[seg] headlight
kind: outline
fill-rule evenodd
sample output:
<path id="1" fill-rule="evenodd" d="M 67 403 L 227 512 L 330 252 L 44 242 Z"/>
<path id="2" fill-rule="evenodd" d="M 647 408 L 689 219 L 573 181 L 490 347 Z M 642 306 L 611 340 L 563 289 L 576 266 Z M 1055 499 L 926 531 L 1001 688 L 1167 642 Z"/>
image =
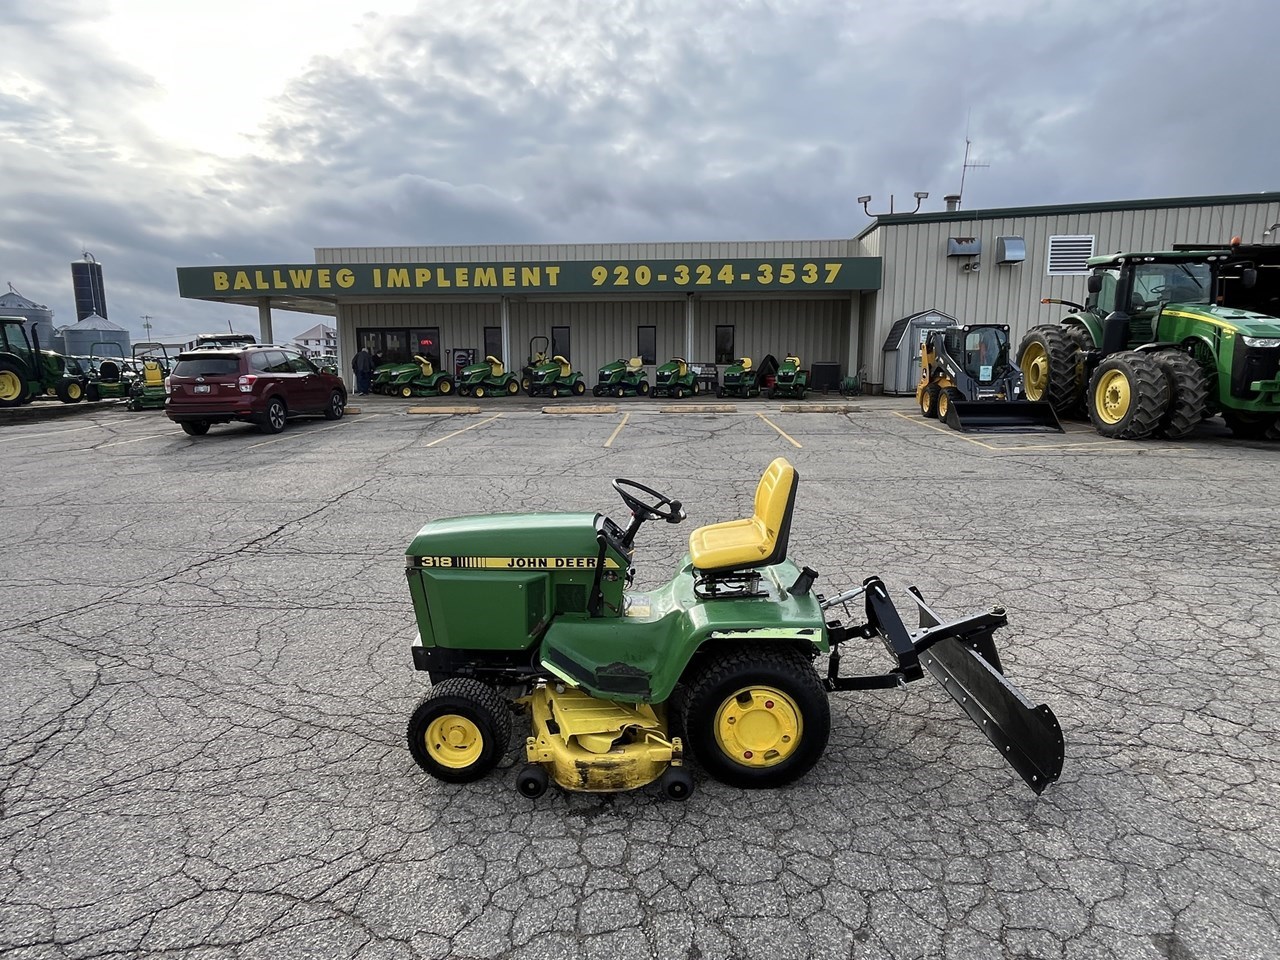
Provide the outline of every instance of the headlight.
<path id="1" fill-rule="evenodd" d="M 1246 347 L 1263 348 L 1273 348 L 1280 347 L 1280 338 L 1260 338 L 1241 335 L 1240 339 Z"/>

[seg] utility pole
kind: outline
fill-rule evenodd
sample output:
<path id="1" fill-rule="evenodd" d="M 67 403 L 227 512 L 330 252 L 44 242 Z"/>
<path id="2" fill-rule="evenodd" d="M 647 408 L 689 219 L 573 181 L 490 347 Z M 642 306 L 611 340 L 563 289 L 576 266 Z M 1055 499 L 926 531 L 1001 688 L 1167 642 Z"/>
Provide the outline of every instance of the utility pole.
<path id="1" fill-rule="evenodd" d="M 150 321 L 154 318 L 150 315 L 143 315 L 139 318 L 142 319 L 145 332 L 147 339 L 149 340 L 151 333 L 152 325 Z"/>

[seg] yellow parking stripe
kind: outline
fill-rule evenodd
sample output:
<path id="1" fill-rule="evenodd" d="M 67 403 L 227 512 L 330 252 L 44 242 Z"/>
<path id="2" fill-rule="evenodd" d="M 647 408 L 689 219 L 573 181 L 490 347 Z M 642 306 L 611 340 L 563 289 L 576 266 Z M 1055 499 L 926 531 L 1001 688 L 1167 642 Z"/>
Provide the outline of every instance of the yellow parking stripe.
<path id="1" fill-rule="evenodd" d="M 614 441 L 627 423 L 629 419 L 630 414 L 629 412 L 625 414 L 620 422 L 603 446 L 607 448 L 611 447 Z"/>
<path id="2" fill-rule="evenodd" d="M 460 434 L 484 425 L 493 421 L 501 417 L 501 413 L 495 415 L 432 441 L 425 446 L 430 447 L 434 446 Z"/>
<path id="3" fill-rule="evenodd" d="M 757 416 L 770 426 L 781 436 L 797 448 L 802 448 L 802 444 L 797 441 L 785 432 L 762 413 L 757 413 Z"/>

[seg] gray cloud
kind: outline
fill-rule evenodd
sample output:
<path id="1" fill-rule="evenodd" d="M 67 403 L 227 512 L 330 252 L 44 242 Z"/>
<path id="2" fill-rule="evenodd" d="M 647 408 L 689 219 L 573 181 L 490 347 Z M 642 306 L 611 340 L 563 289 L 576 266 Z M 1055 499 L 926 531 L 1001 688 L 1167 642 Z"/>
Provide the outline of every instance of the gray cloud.
<path id="1" fill-rule="evenodd" d="M 912 3 L 722 2 L 718 0 L 461 4 L 430 0 L 409 17 L 366 17 L 344 56 L 317 58 L 275 98 L 269 121 L 254 134 L 255 154 L 232 163 L 157 138 L 134 119 L 134 107 L 157 95 L 156 82 L 138 67 L 112 61 L 66 23 L 92 14 L 91 6 L 61 1 L 0 16 L 5 43 L 34 51 L 21 94 L 0 93 L 0 196 L 7 226 L 0 234 L 0 277 L 72 320 L 68 262 L 87 246 L 104 264 L 113 320 L 136 327 L 140 313 L 164 316 L 177 333 L 234 318 L 251 328 L 252 314 L 177 300 L 174 267 L 201 263 L 309 261 L 313 245 L 778 238 L 852 235 L 866 223 L 855 196 L 873 194 L 873 211 L 925 188 L 930 210 L 958 186 L 965 130 L 990 168 L 969 171 L 966 207 L 1274 190 L 1276 110 L 1267 96 L 1280 5 L 1253 0 L 1222 7 L 1180 0 L 1134 0 L 1121 4 L 920 0 Z"/>

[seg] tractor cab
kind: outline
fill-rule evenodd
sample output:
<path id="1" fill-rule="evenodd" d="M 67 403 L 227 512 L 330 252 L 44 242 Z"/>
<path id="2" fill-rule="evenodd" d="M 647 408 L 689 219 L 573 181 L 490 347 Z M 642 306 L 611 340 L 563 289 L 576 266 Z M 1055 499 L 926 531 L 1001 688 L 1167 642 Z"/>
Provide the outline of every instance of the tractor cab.
<path id="1" fill-rule="evenodd" d="M 1009 335 L 1007 327 L 992 325 L 983 325 L 968 327 L 952 327 L 944 329 L 945 347 L 948 356 L 959 359 L 966 374 L 980 384 L 989 384 L 1006 373 L 1009 367 Z"/>

